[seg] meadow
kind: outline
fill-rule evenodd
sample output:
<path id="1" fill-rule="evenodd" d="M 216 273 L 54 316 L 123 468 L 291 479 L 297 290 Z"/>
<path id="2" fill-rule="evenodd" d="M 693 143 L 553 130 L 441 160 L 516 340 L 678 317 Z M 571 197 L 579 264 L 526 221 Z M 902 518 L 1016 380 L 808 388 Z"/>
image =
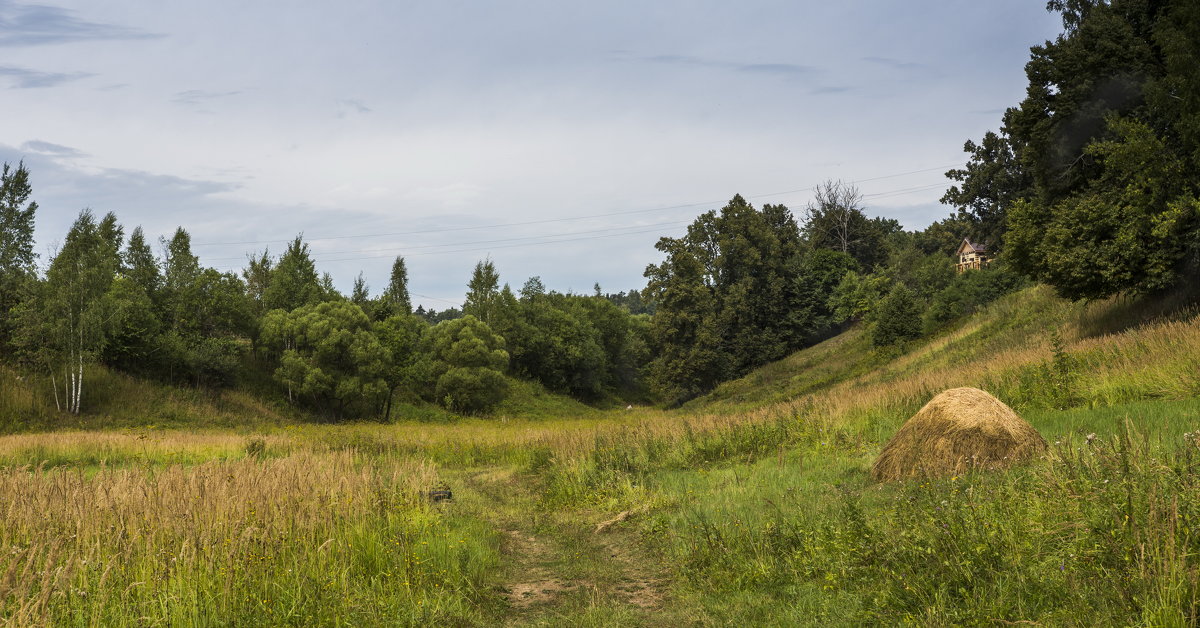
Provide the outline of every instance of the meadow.
<path id="1" fill-rule="evenodd" d="M 858 327 L 730 383 L 680 409 L 594 410 L 527 385 L 491 418 L 458 418 L 413 408 L 394 423 L 313 424 L 240 391 L 205 396 L 102 373 L 123 393 L 74 425 L 39 424 L 47 398 L 39 385 L 0 372 L 0 413 L 10 435 L 0 437 L 0 617 L 12 625 L 855 625 L 874 623 L 932 625 L 1191 625 L 1200 620 L 1200 509 L 1195 503 L 1200 449 L 1200 319 L 1189 305 L 1168 300 L 1071 303 L 1039 286 L 1008 296 L 936 336 L 887 353 L 873 350 Z M 961 385 L 984 387 L 1017 410 L 1051 442 L 1047 457 L 1012 471 L 882 485 L 871 482 L 866 471 L 885 440 L 934 393 Z M 432 503 L 423 494 L 441 486 L 454 490 L 454 500 Z"/>

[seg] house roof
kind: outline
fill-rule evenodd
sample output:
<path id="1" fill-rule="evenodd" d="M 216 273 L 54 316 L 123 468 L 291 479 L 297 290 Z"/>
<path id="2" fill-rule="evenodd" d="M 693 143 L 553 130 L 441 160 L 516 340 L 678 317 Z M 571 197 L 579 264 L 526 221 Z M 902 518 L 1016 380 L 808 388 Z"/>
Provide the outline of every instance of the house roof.
<path id="1" fill-rule="evenodd" d="M 969 239 L 964 239 L 957 252 L 960 255 L 966 252 L 986 253 L 987 249 L 986 246 L 970 242 Z"/>

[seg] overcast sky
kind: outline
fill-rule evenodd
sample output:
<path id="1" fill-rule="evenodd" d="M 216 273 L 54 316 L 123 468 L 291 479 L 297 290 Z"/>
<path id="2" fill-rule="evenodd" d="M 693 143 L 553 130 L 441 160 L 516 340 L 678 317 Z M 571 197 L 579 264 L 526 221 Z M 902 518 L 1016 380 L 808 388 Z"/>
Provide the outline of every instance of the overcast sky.
<path id="1" fill-rule="evenodd" d="M 595 282 L 611 292 L 644 286 L 644 266 L 660 259 L 652 244 L 662 235 L 679 235 L 694 217 L 739 193 L 755 204 L 785 202 L 799 217 L 816 183 L 831 178 L 858 182 L 871 214 L 896 218 L 908 228 L 921 228 L 950 211 L 936 202 L 946 187 L 944 170 L 963 164 L 962 143 L 998 126 L 1002 110 L 1023 98 L 1028 48 L 1056 35 L 1061 25 L 1040 0 L 649 2 L 508 1 L 195 2 L 126 0 L 35 3 L 0 1 L 0 160 L 27 163 L 39 205 L 37 240 L 43 263 L 82 207 L 115 212 L 128 231 L 140 224 L 152 239 L 186 227 L 204 264 L 238 271 L 250 251 L 280 250 L 302 231 L 319 265 L 346 292 L 361 269 L 375 294 L 385 285 L 393 257 L 405 255 L 415 302 L 439 309 L 460 303 L 474 263 L 488 255 L 514 290 L 535 274 L 551 289 L 589 292 Z"/>

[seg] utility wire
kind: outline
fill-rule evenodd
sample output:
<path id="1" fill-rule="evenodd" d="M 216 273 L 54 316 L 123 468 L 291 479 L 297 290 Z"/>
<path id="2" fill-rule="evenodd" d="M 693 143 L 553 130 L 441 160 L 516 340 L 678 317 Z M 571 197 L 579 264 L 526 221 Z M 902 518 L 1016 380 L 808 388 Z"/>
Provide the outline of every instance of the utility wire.
<path id="1" fill-rule="evenodd" d="M 374 249 L 363 249 L 321 252 L 322 255 L 328 255 L 404 251 L 483 244 L 500 243 L 551 237 L 582 235 L 636 228 L 644 229 L 654 227 L 683 226 L 691 221 L 677 221 L 655 223 L 655 224 L 605 228 L 573 232 L 517 237 L 498 239 L 425 245 L 393 247 Z M 220 261 L 243 260 L 244 256 L 237 257 L 208 258 L 212 261 Z"/>
<path id="2" fill-rule="evenodd" d="M 329 236 L 304 239 L 308 242 L 332 240 L 415 235 L 471 230 L 499 228 L 544 224 L 663 211 L 716 204 L 724 201 L 708 201 L 659 207 L 561 218 L 471 226 L 442 228 L 413 231 Z M 950 165 L 928 168 L 852 181 L 852 184 L 881 180 L 946 169 L 960 165 L 956 163 Z M 289 242 L 291 238 L 286 239 L 243 241 L 193 243 L 193 246 L 223 246 L 269 244 Z M 814 191 L 815 185 L 811 187 L 761 194 L 745 195 L 754 198 L 770 197 L 803 192 Z"/>

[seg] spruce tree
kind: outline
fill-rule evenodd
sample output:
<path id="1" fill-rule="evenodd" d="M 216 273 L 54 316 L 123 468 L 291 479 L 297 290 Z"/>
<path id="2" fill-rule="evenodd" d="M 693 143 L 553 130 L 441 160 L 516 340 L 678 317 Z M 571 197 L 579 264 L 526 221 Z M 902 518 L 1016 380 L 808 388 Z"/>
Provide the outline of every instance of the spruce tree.
<path id="1" fill-rule="evenodd" d="M 385 308 L 389 315 L 402 314 L 408 314 L 412 312 L 411 300 L 408 289 L 408 275 L 404 258 L 398 255 L 393 262 L 388 286 L 383 293 L 383 300 Z"/>
<path id="2" fill-rule="evenodd" d="M 922 324 L 921 316 L 922 312 L 911 290 L 901 284 L 897 284 L 881 302 L 876 313 L 876 324 L 872 332 L 872 344 L 876 347 L 884 347 L 920 337 Z"/>
<path id="3" fill-rule="evenodd" d="M 158 263 L 145 239 L 142 227 L 138 226 L 132 231 L 123 256 L 123 272 L 135 285 L 139 287 L 152 299 L 156 298 L 162 284 L 162 278 Z"/>

